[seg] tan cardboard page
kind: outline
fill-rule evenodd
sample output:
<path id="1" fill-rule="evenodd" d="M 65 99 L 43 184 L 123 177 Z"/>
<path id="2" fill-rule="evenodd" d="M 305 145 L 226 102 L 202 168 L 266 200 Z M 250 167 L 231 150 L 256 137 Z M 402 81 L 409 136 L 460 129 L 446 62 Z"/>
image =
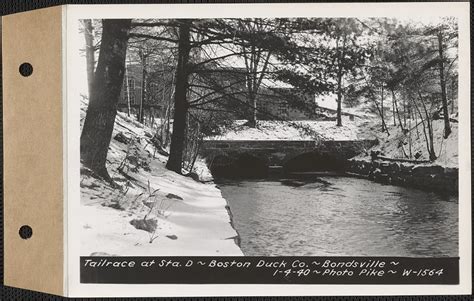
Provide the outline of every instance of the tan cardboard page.
<path id="1" fill-rule="evenodd" d="M 3 71 L 4 165 L 4 233 L 5 285 L 61 295 L 64 293 L 63 284 L 63 158 L 62 125 L 62 7 L 54 7 L 7 16 L 3 18 Z M 26 78 L 19 73 L 19 66 L 27 61 L 33 68 L 33 73 Z M 26 224 L 32 228 L 33 233 L 30 239 L 22 239 L 19 234 L 19 228 Z"/>

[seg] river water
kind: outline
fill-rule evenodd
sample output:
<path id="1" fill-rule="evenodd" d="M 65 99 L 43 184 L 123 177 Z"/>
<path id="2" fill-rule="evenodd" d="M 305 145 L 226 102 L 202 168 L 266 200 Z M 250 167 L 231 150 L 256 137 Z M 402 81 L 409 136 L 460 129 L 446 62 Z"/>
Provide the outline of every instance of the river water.
<path id="1" fill-rule="evenodd" d="M 380 184 L 364 179 L 349 177 L 315 176 L 310 180 L 293 180 L 289 179 L 269 180 L 237 180 L 217 179 L 217 183 L 230 206 L 233 216 L 234 226 L 241 237 L 241 248 L 245 255 L 254 256 L 422 256 L 458 256 L 458 202 L 456 196 L 444 196 L 415 189 Z"/>

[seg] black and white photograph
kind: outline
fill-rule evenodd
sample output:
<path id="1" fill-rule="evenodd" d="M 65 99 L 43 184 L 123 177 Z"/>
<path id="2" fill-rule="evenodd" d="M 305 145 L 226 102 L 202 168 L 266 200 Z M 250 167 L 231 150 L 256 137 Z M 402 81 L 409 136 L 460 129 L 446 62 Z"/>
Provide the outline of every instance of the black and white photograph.
<path id="1" fill-rule="evenodd" d="M 81 251 L 83 255 L 157 255 L 336 256 L 394 256 L 429 257 L 458 256 L 458 36 L 456 18 L 447 17 L 415 20 L 397 18 L 248 18 L 230 19 L 80 19 L 80 33 L 83 37 L 84 81 L 88 85 L 81 97 Z"/>
<path id="2" fill-rule="evenodd" d="M 456 292 L 469 286 L 467 268 L 470 264 L 467 230 L 470 209 L 469 182 L 469 146 L 462 141 L 469 136 L 468 53 L 466 18 L 457 5 L 448 8 L 442 3 L 431 6 L 412 4 L 374 4 L 363 10 L 361 4 L 348 5 L 296 5 L 291 13 L 286 5 L 188 5 L 178 12 L 175 6 L 126 6 L 100 7 L 96 10 L 75 7 L 67 12 L 69 151 L 68 201 L 70 282 L 72 295 L 83 295 L 81 288 L 89 288 L 88 297 L 120 283 L 143 296 L 163 295 L 175 296 L 173 284 L 189 288 L 184 295 L 231 295 L 252 284 L 248 294 L 265 295 L 267 285 L 285 285 L 284 295 L 330 294 L 327 284 L 339 287 L 341 294 L 357 293 L 358 284 L 368 284 L 362 293 L 375 294 L 420 293 L 421 285 L 431 285 L 433 294 Z M 107 296 L 129 295 L 129 291 L 117 286 L 117 290 Z"/>
<path id="3" fill-rule="evenodd" d="M 81 96 L 81 251 L 83 255 L 127 255 L 364 256 L 395 256 L 426 257 L 458 256 L 458 35 L 456 18 L 450 17 L 411 20 L 404 18 L 348 18 L 97 19 L 81 19 L 79 28 L 84 42 L 80 52 L 84 62 L 83 81 L 87 88 Z"/>
<path id="4" fill-rule="evenodd" d="M 61 5 L 2 16 L 2 81 L 4 101 L 4 264 L 4 286 L 72 298 L 244 297 L 389 296 L 439 296 L 472 294 L 472 248 L 471 121 L 470 2 L 417 2 L 197 3 Z"/>
<path id="5" fill-rule="evenodd" d="M 355 296 L 359 298 L 452 297 L 472 294 L 472 272 L 471 97 L 470 2 L 380 2 L 230 3 L 52 5 L 37 3 L 32 11 L 21 8 L 1 17 L 4 172 L 3 185 L 4 279 L 2 288 L 8 296 L 87 298 L 192 297 L 284 297 Z"/>

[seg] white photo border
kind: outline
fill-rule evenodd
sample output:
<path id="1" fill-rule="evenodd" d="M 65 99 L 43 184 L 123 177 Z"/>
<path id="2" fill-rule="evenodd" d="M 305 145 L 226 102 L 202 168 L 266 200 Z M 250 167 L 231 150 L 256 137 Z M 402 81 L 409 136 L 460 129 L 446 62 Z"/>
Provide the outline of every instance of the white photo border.
<path id="1" fill-rule="evenodd" d="M 65 61 L 63 82 L 65 117 L 64 128 L 65 154 L 65 232 L 65 294 L 70 297 L 119 297 L 218 296 L 299 296 L 316 295 L 320 296 L 333 295 L 439 295 L 472 294 L 471 248 L 471 147 L 467 140 L 470 134 L 470 29 L 469 2 L 410 2 L 408 3 L 310 3 L 254 4 L 181 4 L 111 5 L 68 5 L 64 7 L 63 27 L 65 31 Z M 76 84 L 74 71 L 79 63 L 78 50 L 82 45 L 76 35 L 71 33 L 78 30 L 79 19 L 130 18 L 231 18 L 254 17 L 365 17 L 427 18 L 438 16 L 452 16 L 459 19 L 459 142 L 459 253 L 460 281 L 459 285 L 295 285 L 193 284 L 154 284 L 150 285 L 122 284 L 80 284 L 79 266 L 80 248 L 80 222 L 74 213 L 80 209 L 80 158 L 79 149 L 80 125 L 79 91 Z"/>

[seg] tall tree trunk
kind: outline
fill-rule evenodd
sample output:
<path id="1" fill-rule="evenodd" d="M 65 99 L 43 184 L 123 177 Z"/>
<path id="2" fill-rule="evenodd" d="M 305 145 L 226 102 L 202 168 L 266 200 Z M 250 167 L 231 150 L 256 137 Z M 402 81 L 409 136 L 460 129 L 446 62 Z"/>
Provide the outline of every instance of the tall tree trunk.
<path id="1" fill-rule="evenodd" d="M 130 94 L 129 80 L 127 67 L 125 64 L 125 79 L 126 89 L 127 107 L 127 116 L 130 117 L 131 111 Z"/>
<path id="2" fill-rule="evenodd" d="M 256 95 L 257 89 L 256 85 L 258 80 L 256 79 L 257 75 L 259 56 L 260 52 L 258 52 L 256 48 L 252 42 L 250 53 L 251 54 L 250 61 L 250 75 L 251 84 L 250 89 L 249 100 L 251 107 L 251 116 L 249 122 L 249 127 L 256 127 L 257 123 L 257 106 Z"/>
<path id="3" fill-rule="evenodd" d="M 87 73 L 88 85 L 89 99 L 92 93 L 92 88 L 94 78 L 95 60 L 95 49 L 93 31 L 93 27 L 91 19 L 83 19 L 84 28 L 84 32 L 86 48 L 85 47 Z"/>
<path id="4" fill-rule="evenodd" d="M 455 96 L 455 92 L 456 92 L 454 88 L 454 77 L 452 77 L 451 80 L 451 112 L 454 113 L 454 108 Z"/>
<path id="5" fill-rule="evenodd" d="M 338 58 L 337 84 L 337 126 L 342 126 L 342 83 L 344 63 L 345 49 L 346 40 L 346 36 L 345 34 L 343 38 L 342 51 L 339 48 L 338 42 L 339 40 L 338 38 L 336 42 L 337 43 L 336 47 L 339 53 Z"/>
<path id="6" fill-rule="evenodd" d="M 370 100 L 371 98 L 373 102 L 380 116 L 381 116 L 382 128 L 381 133 L 386 132 L 389 137 L 390 135 L 390 133 L 386 124 L 385 123 L 383 116 L 383 112 L 380 107 L 377 101 L 377 98 L 374 91 L 371 89 L 369 89 L 369 93 L 371 94 Z M 364 78 L 365 82 L 366 82 L 367 86 L 369 86 L 368 82 L 366 78 Z"/>
<path id="7" fill-rule="evenodd" d="M 106 168 L 106 161 L 108 149 L 112 135 L 119 98 L 124 76 L 125 62 L 129 30 L 131 25 L 131 20 L 104 19 L 102 38 L 97 68 L 94 78 L 92 91 L 82 132 L 80 142 L 81 161 L 98 175 L 108 180 L 111 180 Z"/>
<path id="8" fill-rule="evenodd" d="M 391 89 L 392 96 L 393 102 L 395 109 L 394 115 L 396 112 L 396 114 L 398 117 L 398 122 L 400 127 L 403 133 L 404 129 L 404 127 L 402 123 L 398 107 L 398 105 L 395 94 L 393 89 Z M 394 125 L 396 125 L 395 121 L 394 121 Z M 395 115 L 394 116 L 394 120 L 395 120 Z M 405 123 L 406 125 L 406 120 Z"/>
<path id="9" fill-rule="evenodd" d="M 387 125 L 386 125 L 383 117 L 382 116 L 382 112 L 379 106 L 379 105 L 375 99 L 373 101 L 376 108 L 378 112 L 381 117 L 382 126 L 381 133 L 386 132 L 389 137 L 390 135 Z"/>
<path id="10" fill-rule="evenodd" d="M 342 126 L 342 90 L 341 86 L 342 78 L 342 72 L 339 71 L 338 73 L 337 86 L 338 84 L 337 91 L 337 126 Z"/>
<path id="11" fill-rule="evenodd" d="M 165 139 L 164 137 L 164 146 L 168 146 L 170 142 L 170 121 L 172 110 L 171 108 L 173 104 L 173 102 L 175 95 L 175 90 L 176 70 L 173 74 L 172 78 L 172 82 L 171 84 L 172 88 L 170 92 L 170 96 L 167 103 L 166 116 Z"/>
<path id="12" fill-rule="evenodd" d="M 407 117 L 406 113 L 407 109 L 406 97 L 403 97 L 403 118 L 404 122 L 403 122 L 405 129 L 407 126 Z M 411 113 L 409 113 L 409 118 L 411 118 Z M 408 108 L 409 112 L 411 112 L 410 108 L 409 110 Z M 411 129 L 411 125 L 409 128 Z"/>
<path id="13" fill-rule="evenodd" d="M 416 110 L 415 114 L 415 116 L 417 111 L 419 118 L 420 116 L 422 126 L 423 128 L 423 132 L 427 149 L 428 154 L 431 156 L 431 151 L 430 146 L 429 139 L 426 132 L 426 127 L 424 119 L 420 109 L 419 108 L 415 100 L 412 100 L 414 106 Z M 416 124 L 416 127 L 418 127 L 418 124 Z"/>
<path id="14" fill-rule="evenodd" d="M 427 126 L 425 126 L 424 120 L 420 109 L 417 107 L 415 102 L 414 102 L 417 109 L 419 113 L 423 126 L 425 138 L 427 144 L 427 148 L 429 155 L 429 160 L 432 161 L 436 160 L 436 156 L 434 148 L 434 140 L 433 133 L 432 122 L 430 118 L 430 115 L 424 101 L 420 91 L 418 89 L 418 96 L 419 98 L 425 113 Z M 428 134 L 426 134 L 426 127 L 428 131 Z"/>
<path id="15" fill-rule="evenodd" d="M 261 85 L 262 81 L 266 74 L 268 68 L 269 62 L 272 52 L 270 51 L 265 52 L 265 50 L 252 45 L 248 51 L 244 45 L 242 48 L 247 77 L 246 79 L 247 93 L 247 97 L 248 103 L 250 107 L 250 115 L 248 119 L 247 125 L 254 128 L 257 126 L 258 112 L 257 104 L 258 102 L 258 92 Z M 261 67 L 259 70 L 259 65 Z"/>
<path id="16" fill-rule="evenodd" d="M 418 126 L 418 118 L 416 112 L 413 112 L 414 117 L 415 121 L 415 126 L 417 134 L 417 139 L 421 138 L 420 137 Z M 415 108 L 416 110 L 416 107 Z"/>
<path id="17" fill-rule="evenodd" d="M 384 102 L 383 104 L 384 98 L 384 88 L 382 83 L 381 90 L 381 102 L 380 111 L 382 122 L 382 133 L 384 130 L 384 126 L 386 127 L 384 115 Z"/>
<path id="18" fill-rule="evenodd" d="M 412 132 L 411 123 L 412 125 L 411 120 L 412 120 L 411 117 L 411 109 L 409 112 L 410 119 L 409 120 L 409 124 L 408 128 L 409 128 L 408 132 L 409 138 L 409 157 L 411 160 L 413 155 L 412 152 Z M 405 116 L 405 113 L 404 114 Z"/>
<path id="19" fill-rule="evenodd" d="M 439 62 L 439 70 L 440 80 L 441 92 L 444 122 L 444 138 L 447 138 L 451 132 L 450 122 L 449 119 L 448 106 L 446 92 L 446 84 L 444 74 L 444 63 L 443 38 L 441 31 L 438 34 L 438 40 Z"/>
<path id="20" fill-rule="evenodd" d="M 146 56 L 143 52 L 141 55 L 142 70 L 141 93 L 140 104 L 139 108 L 138 121 L 143 124 L 144 122 L 144 106 L 146 101 L 147 91 L 146 87 L 147 73 L 146 69 L 147 67 L 147 58 Z"/>
<path id="21" fill-rule="evenodd" d="M 249 126 L 255 128 L 257 124 L 257 100 L 256 96 L 252 91 L 252 93 L 249 98 L 249 99 L 251 106 L 251 115 L 249 120 L 248 123 Z"/>
<path id="22" fill-rule="evenodd" d="M 189 72 L 188 67 L 188 63 L 190 51 L 190 28 L 192 20 L 180 20 L 178 50 L 178 61 L 176 78 L 175 91 L 174 116 L 172 138 L 171 136 L 170 155 L 166 167 L 170 170 L 180 174 L 182 173 L 182 163 L 185 137 L 186 123 L 186 118 L 188 107 L 187 99 L 188 81 Z"/>
<path id="23" fill-rule="evenodd" d="M 393 90 L 392 92 L 392 112 L 393 120 L 393 124 L 394 126 L 398 125 L 396 123 L 396 116 L 395 105 L 395 101 L 393 95 Z"/>

